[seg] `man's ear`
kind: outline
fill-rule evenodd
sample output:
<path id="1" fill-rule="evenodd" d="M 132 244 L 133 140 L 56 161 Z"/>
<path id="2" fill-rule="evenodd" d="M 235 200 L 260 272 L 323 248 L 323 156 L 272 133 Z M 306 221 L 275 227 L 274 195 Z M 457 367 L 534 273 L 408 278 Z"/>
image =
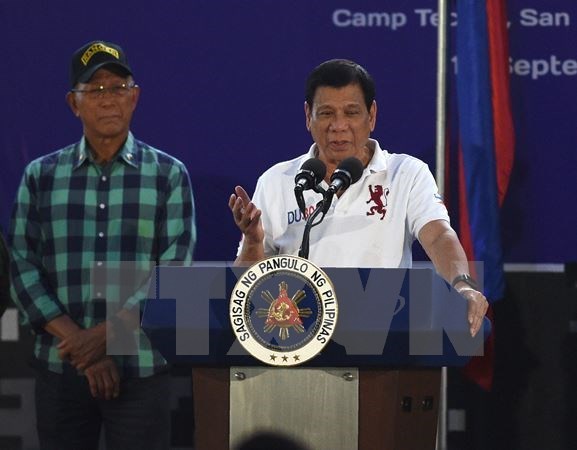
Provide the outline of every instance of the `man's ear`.
<path id="1" fill-rule="evenodd" d="M 132 109 L 134 110 L 136 107 L 138 103 L 140 95 L 140 87 L 137 85 L 131 89 L 131 94 L 133 95 L 132 100 Z"/>
<path id="2" fill-rule="evenodd" d="M 307 102 L 305 100 L 304 104 L 304 108 L 306 125 L 307 130 L 310 131 L 311 114 L 311 110 Z"/>
<path id="3" fill-rule="evenodd" d="M 79 109 L 77 105 L 77 100 L 76 95 L 72 92 L 68 92 L 66 95 L 66 101 L 73 113 L 76 117 L 79 117 L 80 113 L 79 114 Z"/>
<path id="4" fill-rule="evenodd" d="M 374 129 L 376 124 L 377 108 L 377 105 L 375 100 L 373 100 L 373 102 L 369 111 L 369 115 L 370 127 L 371 132 L 375 130 Z"/>

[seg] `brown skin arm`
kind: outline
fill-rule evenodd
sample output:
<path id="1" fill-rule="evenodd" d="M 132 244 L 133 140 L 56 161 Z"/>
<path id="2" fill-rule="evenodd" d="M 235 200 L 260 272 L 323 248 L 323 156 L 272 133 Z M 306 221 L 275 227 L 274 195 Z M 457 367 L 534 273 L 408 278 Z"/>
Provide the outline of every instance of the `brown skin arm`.
<path id="1" fill-rule="evenodd" d="M 466 255 L 455 232 L 445 220 L 436 220 L 428 223 L 422 228 L 419 234 L 419 241 L 434 265 L 438 273 L 449 283 L 457 276 L 463 274 L 469 274 L 469 267 Z M 471 335 L 475 336 L 481 327 L 488 307 L 488 301 L 482 293 L 461 282 L 454 287 L 468 301 L 468 320 Z"/>
<path id="2" fill-rule="evenodd" d="M 82 329 L 67 315 L 62 315 L 53 319 L 46 324 L 44 328 L 47 332 L 58 338 L 62 340 L 80 330 Z"/>

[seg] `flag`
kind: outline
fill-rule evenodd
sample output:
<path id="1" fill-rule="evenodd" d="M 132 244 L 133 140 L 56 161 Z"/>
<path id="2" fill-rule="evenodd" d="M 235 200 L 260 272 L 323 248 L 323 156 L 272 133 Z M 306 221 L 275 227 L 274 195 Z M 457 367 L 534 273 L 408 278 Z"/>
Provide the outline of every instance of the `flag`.
<path id="1" fill-rule="evenodd" d="M 506 193 L 513 164 L 514 150 L 514 131 L 510 104 L 507 23 L 505 0 L 457 0 L 457 33 L 456 37 L 457 65 L 456 86 L 457 98 L 459 145 L 458 179 L 459 193 L 459 234 L 469 261 L 479 261 L 483 263 L 483 274 L 477 274 L 483 281 L 483 291 L 490 303 L 501 299 L 504 294 L 503 252 L 500 231 L 500 209 Z M 465 374 L 487 390 L 491 388 L 493 375 L 493 360 L 494 332 L 486 343 L 485 356 L 474 358 L 465 369 Z"/>

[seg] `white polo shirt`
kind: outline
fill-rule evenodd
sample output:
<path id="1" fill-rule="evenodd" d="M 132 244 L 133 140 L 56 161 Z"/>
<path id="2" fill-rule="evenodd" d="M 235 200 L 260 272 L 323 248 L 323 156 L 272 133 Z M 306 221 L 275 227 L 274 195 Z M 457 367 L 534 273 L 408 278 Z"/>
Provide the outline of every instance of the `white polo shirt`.
<path id="1" fill-rule="evenodd" d="M 412 265 L 412 245 L 422 227 L 429 222 L 438 219 L 449 221 L 448 213 L 443 203 L 432 175 L 425 163 L 411 156 L 402 154 L 391 154 L 381 148 L 376 140 L 371 139 L 369 145 L 375 147 L 373 157 L 358 182 L 350 186 L 339 198 L 335 197 L 322 223 L 311 230 L 309 259 L 321 267 L 361 267 L 406 268 Z M 295 159 L 277 164 L 266 171 L 259 179 L 252 199 L 256 206 L 262 210 L 262 221 L 265 234 L 264 247 L 266 256 L 281 254 L 298 254 L 302 239 L 306 219 L 299 210 L 294 194 L 294 178 L 303 163 L 315 155 L 315 143 L 307 153 Z M 310 214 L 323 196 L 310 190 L 303 193 L 307 209 Z M 325 189 L 329 186 L 323 181 L 322 185 Z"/>

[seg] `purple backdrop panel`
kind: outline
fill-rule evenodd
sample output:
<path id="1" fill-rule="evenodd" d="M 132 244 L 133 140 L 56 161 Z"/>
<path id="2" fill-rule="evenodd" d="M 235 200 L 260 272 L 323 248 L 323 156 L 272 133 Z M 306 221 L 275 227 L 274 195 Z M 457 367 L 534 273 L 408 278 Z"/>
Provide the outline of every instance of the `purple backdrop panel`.
<path id="1" fill-rule="evenodd" d="M 342 57 L 357 60 L 373 74 L 377 83 L 378 120 L 374 136 L 390 151 L 412 154 L 425 160 L 434 170 L 435 125 L 436 43 L 435 0 L 403 1 L 306 1 L 225 0 L 148 2 L 103 0 L 94 8 L 74 1 L 0 0 L 0 37 L 3 43 L 3 87 L 0 91 L 0 152 L 3 162 L 0 168 L 0 225 L 6 229 L 13 199 L 25 163 L 80 138 L 81 126 L 65 105 L 69 58 L 74 50 L 92 38 L 116 41 L 125 48 L 143 92 L 132 128 L 137 137 L 178 157 L 189 167 L 197 202 L 199 237 L 197 260 L 230 260 L 234 257 L 239 236 L 228 213 L 227 198 L 237 183 L 252 191 L 259 174 L 275 162 L 293 157 L 307 150 L 311 140 L 304 126 L 303 101 L 304 80 L 312 67 L 329 58 Z M 577 259 L 576 213 L 568 208 L 576 197 L 577 129 L 568 117 L 575 117 L 576 102 L 574 46 L 576 35 L 577 6 L 570 0 L 547 2 L 546 12 L 541 1 L 509 0 L 511 54 L 515 64 L 511 82 L 518 144 L 515 168 L 503 220 L 505 255 L 507 262 L 559 262 Z"/>

